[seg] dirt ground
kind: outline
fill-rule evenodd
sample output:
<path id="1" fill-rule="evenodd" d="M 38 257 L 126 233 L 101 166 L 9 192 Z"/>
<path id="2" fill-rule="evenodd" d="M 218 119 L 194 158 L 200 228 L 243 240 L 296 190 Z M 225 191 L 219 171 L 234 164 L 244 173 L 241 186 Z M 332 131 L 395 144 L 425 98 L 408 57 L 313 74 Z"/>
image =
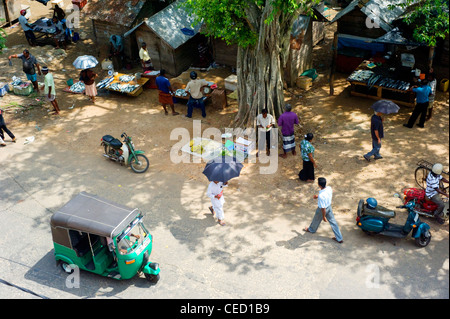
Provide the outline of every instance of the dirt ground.
<path id="1" fill-rule="evenodd" d="M 384 159 L 367 163 L 362 156 L 371 149 L 370 122 L 372 100 L 350 96 L 345 74 L 337 74 L 334 97 L 329 95 L 328 78 L 333 26 L 327 28 L 326 39 L 314 48 L 314 66 L 320 75 L 309 91 L 291 87 L 285 91 L 285 100 L 293 105 L 293 109 L 299 116 L 301 124 L 297 132 L 297 145 L 301 140 L 303 135 L 309 132 L 314 134 L 315 157 L 319 166 L 315 176 L 325 176 L 335 192 L 333 202 L 336 220 L 354 220 L 358 200 L 375 196 L 383 206 L 394 207 L 400 204 L 399 199 L 393 196 L 405 187 L 415 187 L 414 172 L 419 159 L 442 163 L 447 172 L 449 167 L 449 93 L 437 92 L 433 118 L 422 129 L 415 127 L 410 130 L 402 126 L 412 112 L 411 108 L 401 107 L 399 113 L 385 117 L 385 135 L 381 152 Z M 139 97 L 129 97 L 114 93 L 100 92 L 95 105 L 91 104 L 85 96 L 62 92 L 68 78 L 77 79 L 78 73 L 71 64 L 79 54 L 94 54 L 95 48 L 90 20 L 81 20 L 82 31 L 86 33 L 87 38 L 69 46 L 66 53 L 46 62 L 54 74 L 59 104 L 62 111 L 60 116 L 50 116 L 42 97 L 35 94 L 25 97 L 9 94 L 0 99 L 0 105 L 6 112 L 7 124 L 12 131 L 35 132 L 36 137 L 61 150 L 69 148 L 80 155 L 102 153 L 99 145 L 101 136 L 108 134 L 118 137 L 124 131 L 133 138 L 135 145 L 149 154 L 151 170 L 181 174 L 188 180 L 207 182 L 202 173 L 204 164 L 176 164 L 171 163 L 169 156 L 170 149 L 178 140 L 170 140 L 170 134 L 174 128 L 185 128 L 192 132 L 192 120 L 181 116 L 165 116 L 162 107 L 158 104 L 157 90 L 147 89 Z M 261 163 L 246 163 L 240 177 L 230 183 L 228 191 L 232 193 L 244 192 L 284 205 L 288 214 L 295 214 L 299 208 L 314 210 L 316 203 L 311 197 L 317 192 L 317 185 L 300 182 L 297 175 L 302 165 L 300 154 L 283 159 L 278 157 L 274 150 L 272 160 L 279 160 L 276 174 L 264 175 L 258 173 Z M 8 34 L 7 43 L 8 48 L 0 59 L 0 81 L 10 81 L 13 74 L 23 77 L 20 60 L 15 60 L 12 68 L 8 66 L 7 55 L 20 53 L 26 47 L 26 40 L 19 25 L 5 28 Z M 202 128 L 215 127 L 223 129 L 230 126 L 237 112 L 237 102 L 228 98 L 228 107 L 224 109 L 214 109 L 211 103 L 207 104 L 207 119 L 202 119 L 199 110 L 194 111 L 194 119 L 202 121 Z M 205 73 L 199 72 L 199 76 L 223 86 L 225 77 L 232 73 L 229 68 L 218 68 Z M 30 0 L 23 0 L 23 4 L 30 3 L 32 10 L 32 20 L 51 15 L 49 8 Z M 448 238 L 448 222 L 443 226 L 430 222 L 437 238 Z M 39 59 L 52 47 L 48 47 L 43 52 L 33 48 L 29 51 Z M 176 110 L 183 114 L 187 113 L 185 103 L 177 103 Z M 97 67 L 101 80 L 106 72 Z M 23 143 L 25 136 L 18 136 L 19 143 Z M 127 73 L 140 71 L 138 66 Z M 8 152 L 9 145 L 0 152 Z"/>

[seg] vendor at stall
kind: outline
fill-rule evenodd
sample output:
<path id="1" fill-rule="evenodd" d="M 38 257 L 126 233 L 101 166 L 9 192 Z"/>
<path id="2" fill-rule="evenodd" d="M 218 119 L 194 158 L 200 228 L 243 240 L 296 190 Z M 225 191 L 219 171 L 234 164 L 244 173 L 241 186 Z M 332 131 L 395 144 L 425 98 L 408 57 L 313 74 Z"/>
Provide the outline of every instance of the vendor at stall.
<path id="1" fill-rule="evenodd" d="M 164 109 L 166 115 L 168 114 L 167 107 L 169 104 L 172 110 L 172 115 L 178 115 L 179 113 L 175 111 L 174 107 L 173 96 L 173 90 L 171 86 L 170 82 L 165 75 L 166 71 L 163 69 L 160 70 L 160 74 L 156 79 L 156 84 L 158 88 L 159 92 L 159 101 L 162 105 Z"/>
<path id="2" fill-rule="evenodd" d="M 143 66 L 143 71 L 149 71 L 154 69 L 153 66 L 150 56 L 148 52 L 146 43 L 144 42 L 142 42 L 140 52 L 139 50 L 139 55 L 141 62 L 142 68 Z"/>
<path id="3" fill-rule="evenodd" d="M 184 91 L 191 93 L 187 105 L 188 109 L 186 117 L 191 118 L 192 116 L 194 106 L 195 107 L 199 107 L 202 113 L 202 117 L 205 118 L 206 116 L 205 106 L 204 102 L 204 98 L 202 90 L 203 87 L 208 86 L 208 82 L 204 79 L 198 79 L 196 71 L 192 71 L 190 74 L 191 81 L 189 81 Z"/>
<path id="4" fill-rule="evenodd" d="M 60 6 L 56 4 L 54 10 L 53 18 L 57 17 L 56 18 L 63 23 L 65 23 L 65 17 L 66 15 L 63 9 L 59 7 Z"/>
<path id="5" fill-rule="evenodd" d="M 21 10 L 20 12 L 20 16 L 18 19 L 19 22 L 25 34 L 26 38 L 28 42 L 31 46 L 36 46 L 36 37 L 34 34 L 32 27 L 28 22 L 28 20 L 25 16 L 26 14 L 26 10 Z"/>
<path id="6" fill-rule="evenodd" d="M 36 69 L 37 67 L 38 74 L 41 75 L 40 65 L 39 64 L 34 56 L 30 54 L 30 52 L 26 49 L 25 49 L 22 54 L 14 55 L 9 56 L 8 59 L 11 60 L 11 58 L 17 58 L 22 60 L 23 66 L 23 71 L 26 75 L 27 79 L 33 83 L 34 88 L 39 95 L 39 88 L 37 80 Z"/>
<path id="7" fill-rule="evenodd" d="M 56 49 L 59 49 L 60 47 L 60 43 L 62 43 L 65 51 L 66 49 L 65 32 L 63 24 L 55 15 L 52 20 L 55 27 L 55 33 L 53 37 L 55 44 Z"/>
<path id="8" fill-rule="evenodd" d="M 109 57 L 112 61 L 113 63 L 114 69 L 119 70 L 121 69 L 123 65 L 124 53 L 124 49 L 122 37 L 118 35 L 112 35 L 110 38 L 110 52 Z"/>

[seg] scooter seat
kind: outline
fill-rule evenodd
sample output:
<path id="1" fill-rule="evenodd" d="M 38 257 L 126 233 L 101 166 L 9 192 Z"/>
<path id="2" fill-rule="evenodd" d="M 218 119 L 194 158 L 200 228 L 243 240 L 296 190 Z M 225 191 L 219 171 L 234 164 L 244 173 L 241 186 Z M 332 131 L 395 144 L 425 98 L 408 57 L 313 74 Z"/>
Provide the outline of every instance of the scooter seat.
<path id="1" fill-rule="evenodd" d="M 102 137 L 102 140 L 108 143 L 109 143 L 114 139 L 116 139 L 112 136 L 110 135 L 106 135 Z"/>
<path id="2" fill-rule="evenodd" d="M 102 140 L 107 143 L 112 147 L 115 149 L 120 149 L 122 146 L 123 145 L 121 141 L 119 140 L 110 135 L 106 135 L 102 137 Z"/>
<path id="3" fill-rule="evenodd" d="M 385 208 L 379 205 L 378 205 L 376 209 L 372 209 L 366 206 L 368 205 L 366 204 L 365 203 L 363 211 L 363 215 L 368 215 L 377 217 L 386 218 L 391 219 L 389 218 L 394 218 L 396 215 L 395 211 L 392 211 Z"/>
<path id="4" fill-rule="evenodd" d="M 109 143 L 111 146 L 112 147 L 115 149 L 120 149 L 122 146 L 123 145 L 121 141 L 120 143 L 120 140 L 116 139 L 114 139 L 110 142 Z"/>

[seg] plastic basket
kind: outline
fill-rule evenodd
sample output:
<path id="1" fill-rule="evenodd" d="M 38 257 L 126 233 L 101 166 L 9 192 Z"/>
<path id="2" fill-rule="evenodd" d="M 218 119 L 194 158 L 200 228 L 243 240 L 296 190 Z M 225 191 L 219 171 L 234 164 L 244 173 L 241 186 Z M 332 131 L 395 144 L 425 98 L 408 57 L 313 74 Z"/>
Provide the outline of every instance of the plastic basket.
<path id="1" fill-rule="evenodd" d="M 13 90 L 14 94 L 19 95 L 26 96 L 30 95 L 33 91 L 33 87 L 32 85 L 28 85 L 27 87 L 14 86 Z"/>

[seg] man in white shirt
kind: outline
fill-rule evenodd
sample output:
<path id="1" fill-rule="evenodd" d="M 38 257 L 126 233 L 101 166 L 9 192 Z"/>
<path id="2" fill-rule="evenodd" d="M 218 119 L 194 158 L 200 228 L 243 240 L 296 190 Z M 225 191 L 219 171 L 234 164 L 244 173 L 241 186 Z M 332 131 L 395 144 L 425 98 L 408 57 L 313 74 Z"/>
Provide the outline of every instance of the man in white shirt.
<path id="1" fill-rule="evenodd" d="M 259 136 L 261 141 L 262 141 L 261 145 L 259 145 L 258 150 L 257 157 L 259 153 L 259 149 L 260 147 L 261 149 L 264 144 L 264 134 L 260 133 L 265 133 L 266 151 L 267 156 L 270 156 L 271 138 L 271 132 L 272 128 L 275 123 L 275 121 L 272 115 L 267 113 L 269 112 L 268 111 L 265 107 L 262 111 L 262 113 L 257 116 L 256 120 L 258 129 L 260 134 L 258 136 Z"/>
<path id="2" fill-rule="evenodd" d="M 36 44 L 36 38 L 34 34 L 33 30 L 31 26 L 28 22 L 28 20 L 25 16 L 26 14 L 26 10 L 21 10 L 20 13 L 18 20 L 26 36 L 26 38 L 28 42 L 31 46 L 35 46 Z"/>
<path id="3" fill-rule="evenodd" d="M 450 195 L 440 189 L 440 182 L 441 180 L 446 183 L 449 183 L 449 181 L 442 177 L 443 166 L 439 163 L 433 164 L 432 171 L 428 175 L 426 181 L 426 188 L 425 193 L 426 199 L 430 200 L 439 205 L 434 214 L 436 219 L 438 223 L 443 224 L 444 222 L 442 215 L 445 205 L 441 197 L 442 194 L 448 198 Z"/>
<path id="4" fill-rule="evenodd" d="M 146 71 L 153 70 L 153 65 L 150 56 L 148 52 L 146 43 L 144 41 L 141 45 L 141 48 L 139 52 L 139 55 L 143 69 L 144 73 Z"/>
<path id="5" fill-rule="evenodd" d="M 54 81 L 53 76 L 50 72 L 49 74 L 49 70 L 45 65 L 42 69 L 42 73 L 44 74 L 44 91 L 46 100 L 51 103 L 51 104 L 54 108 L 53 113 L 55 115 L 59 115 L 60 110 L 56 98 L 56 90 Z"/>
<path id="6" fill-rule="evenodd" d="M 343 238 L 338 225 L 334 217 L 331 206 L 332 200 L 332 189 L 330 186 L 326 186 L 326 179 L 322 177 L 318 178 L 318 183 L 320 190 L 318 195 L 314 195 L 314 199 L 318 199 L 318 208 L 317 208 L 313 219 L 309 228 L 304 228 L 304 231 L 312 233 L 316 232 L 322 220 L 329 223 L 335 235 L 336 236 L 332 238 L 339 243 L 343 243 Z"/>
<path id="7" fill-rule="evenodd" d="M 203 87 L 208 86 L 208 82 L 203 79 L 197 79 L 197 74 L 194 70 L 190 74 L 191 81 L 186 85 L 185 91 L 190 93 L 190 97 L 187 104 L 188 110 L 186 117 L 191 118 L 192 116 L 193 108 L 196 106 L 200 107 L 202 112 L 202 117 L 206 117 L 205 105 L 204 105 L 202 89 Z"/>
<path id="8" fill-rule="evenodd" d="M 220 225 L 225 226 L 224 218 L 223 205 L 225 202 L 223 194 L 223 188 L 228 186 L 228 182 L 211 181 L 209 185 L 207 191 L 207 195 L 211 200 L 211 204 L 213 205 L 209 207 L 212 214 L 216 216 Z"/>

